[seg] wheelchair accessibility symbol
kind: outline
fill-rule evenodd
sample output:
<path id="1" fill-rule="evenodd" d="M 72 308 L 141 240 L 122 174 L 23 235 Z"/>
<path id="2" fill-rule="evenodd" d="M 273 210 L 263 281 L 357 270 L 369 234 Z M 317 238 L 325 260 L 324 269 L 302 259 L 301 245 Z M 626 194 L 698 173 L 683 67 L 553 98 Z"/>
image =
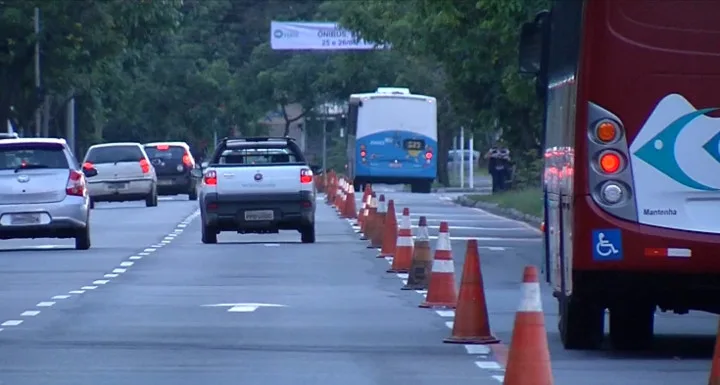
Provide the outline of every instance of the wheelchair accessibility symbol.
<path id="1" fill-rule="evenodd" d="M 593 256 L 593 260 L 600 261 L 618 261 L 623 259 L 622 246 L 622 239 L 620 229 L 601 229 L 601 230 L 592 230 Z"/>

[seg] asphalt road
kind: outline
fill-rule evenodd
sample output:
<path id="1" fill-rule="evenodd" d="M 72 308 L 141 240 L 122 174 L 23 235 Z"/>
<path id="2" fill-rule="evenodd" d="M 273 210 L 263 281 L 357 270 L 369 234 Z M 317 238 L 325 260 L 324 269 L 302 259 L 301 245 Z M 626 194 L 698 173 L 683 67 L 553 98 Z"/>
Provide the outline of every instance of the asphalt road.
<path id="1" fill-rule="evenodd" d="M 157 208 L 145 208 L 142 203 L 100 204 L 93 212 L 93 248 L 87 251 L 73 251 L 70 240 L 0 240 L 0 384 L 22 385 L 233 384 L 411 385 L 498 384 L 502 381 L 503 345 L 493 348 L 442 344 L 443 338 L 449 336 L 454 312 L 419 309 L 423 292 L 400 291 L 402 277 L 385 272 L 389 264 L 360 241 L 350 225 L 322 203 L 317 211 L 317 244 L 301 244 L 296 231 L 272 235 L 221 234 L 219 245 L 202 245 L 196 203 L 179 197 L 162 200 Z M 455 206 L 443 195 L 401 193 L 385 187 L 387 197 L 395 200 L 398 212 L 408 206 L 415 225 L 420 214 L 428 217 L 431 235 L 436 237 L 440 220 L 449 221 L 458 286 L 468 237 L 478 238 L 492 329 L 505 344 L 509 343 L 523 265 L 539 262 L 541 243 L 536 229 L 474 209 Z M 656 351 L 632 356 L 609 352 L 566 352 L 561 348 L 556 330 L 557 308 L 545 286 L 543 294 L 555 380 L 558 385 L 697 383 L 706 382 L 717 317 L 706 315 L 658 316 L 658 332 L 675 336 L 663 339 Z M 686 332 L 699 337 L 677 337 Z"/>
<path id="2" fill-rule="evenodd" d="M 608 347 L 600 351 L 567 351 L 562 347 L 557 329 L 558 316 L 557 304 L 548 285 L 542 283 L 542 295 L 549 346 L 556 385 L 607 385 L 639 385 L 707 382 L 717 328 L 717 315 L 692 311 L 689 315 L 656 313 L 656 346 L 650 351 L 634 353 L 612 351 Z M 426 215 L 430 225 L 430 236 L 437 235 L 439 221 L 444 220 L 449 223 L 456 274 L 456 285 L 460 285 L 467 236 L 477 238 L 480 246 L 480 255 L 491 326 L 496 337 L 502 339 L 503 345 L 493 347 L 492 361 L 504 366 L 515 314 L 519 301 L 522 270 L 528 264 L 541 265 L 542 243 L 539 232 L 530 226 L 473 208 L 462 207 L 449 203 L 457 194 L 435 194 L 428 195 L 397 192 L 390 186 L 379 186 L 376 190 L 384 192 L 387 199 L 394 199 L 398 216 L 408 206 L 414 226 L 420 215 Z M 488 376 L 498 375 L 499 369 L 484 370 Z M 443 315 L 450 321 L 454 314 L 446 311 Z M 487 367 L 493 364 L 482 364 Z"/>

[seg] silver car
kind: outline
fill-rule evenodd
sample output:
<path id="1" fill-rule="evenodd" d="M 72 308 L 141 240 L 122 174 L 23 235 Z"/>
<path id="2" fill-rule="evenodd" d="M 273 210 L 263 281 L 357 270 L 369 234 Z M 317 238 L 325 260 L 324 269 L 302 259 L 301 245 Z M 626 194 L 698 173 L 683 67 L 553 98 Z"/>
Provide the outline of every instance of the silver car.
<path id="1" fill-rule="evenodd" d="M 158 205 L 157 178 L 155 170 L 151 163 L 146 152 L 140 143 L 126 142 L 124 143 L 110 143 L 93 145 L 88 150 L 83 163 L 83 168 L 93 168 L 97 170 L 97 175 L 88 178 L 92 209 L 96 201 L 119 202 L 144 200 L 147 207 L 153 207 Z"/>
<path id="2" fill-rule="evenodd" d="M 82 169 L 64 139 L 44 138 L 25 138 L 21 139 L 0 139 L 0 239 L 31 238 L 75 238 L 75 249 L 86 250 L 90 248 L 89 200 L 86 178 L 94 176 L 97 172 L 94 168 Z"/>

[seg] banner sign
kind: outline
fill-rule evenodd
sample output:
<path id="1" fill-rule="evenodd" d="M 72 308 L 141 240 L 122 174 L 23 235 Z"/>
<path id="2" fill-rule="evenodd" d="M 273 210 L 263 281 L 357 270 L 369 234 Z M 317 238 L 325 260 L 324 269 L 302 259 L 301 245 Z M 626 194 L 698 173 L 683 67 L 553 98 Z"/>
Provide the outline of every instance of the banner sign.
<path id="1" fill-rule="evenodd" d="M 342 28 L 336 23 L 324 22 L 285 22 L 271 21 L 271 44 L 272 50 L 367 50 L 384 49 L 384 46 L 379 45 L 359 39 L 352 32 Z"/>

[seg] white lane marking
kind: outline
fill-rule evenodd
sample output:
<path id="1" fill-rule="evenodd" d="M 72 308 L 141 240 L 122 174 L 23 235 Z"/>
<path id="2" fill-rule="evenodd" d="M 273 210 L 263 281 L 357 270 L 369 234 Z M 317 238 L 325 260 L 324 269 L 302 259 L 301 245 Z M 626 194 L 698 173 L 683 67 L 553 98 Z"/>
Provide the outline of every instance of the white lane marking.
<path id="1" fill-rule="evenodd" d="M 228 309 L 228 312 L 253 312 L 258 309 L 258 306 L 235 306 Z"/>
<path id="2" fill-rule="evenodd" d="M 436 313 L 441 317 L 454 317 L 455 315 L 455 311 L 453 310 L 437 310 Z"/>
<path id="3" fill-rule="evenodd" d="M 447 328 L 452 329 L 454 325 L 454 321 L 449 321 L 445 322 L 446 327 L 449 327 Z"/>
<path id="4" fill-rule="evenodd" d="M 473 355 L 487 355 L 491 353 L 491 349 L 488 346 L 484 345 L 464 345 L 465 348 L 468 354 Z"/>
<path id="5" fill-rule="evenodd" d="M 471 208 L 472 210 L 477 211 L 484 214 L 484 215 L 495 218 L 499 220 L 502 220 L 516 223 L 522 226 L 524 226 L 528 229 L 532 230 L 538 234 L 542 234 L 543 233 L 539 229 L 528 224 L 522 221 L 517 220 L 500 216 L 500 215 L 493 214 L 479 208 Z"/>
<path id="6" fill-rule="evenodd" d="M 125 262 L 121 262 L 120 265 L 120 266 L 125 267 L 129 267 L 133 265 L 134 263 L 135 262 L 126 261 Z"/>
<path id="7" fill-rule="evenodd" d="M 476 240 L 480 242 L 504 241 L 509 242 L 541 242 L 542 238 L 539 237 L 535 238 L 522 238 L 500 237 L 467 237 L 449 236 L 450 240 Z M 429 236 L 429 239 L 437 239 L 437 236 Z"/>
<path id="8" fill-rule="evenodd" d="M 504 375 L 493 375 L 492 378 L 500 382 L 500 383 L 504 383 Z"/>
<path id="9" fill-rule="evenodd" d="M 148 248 L 144 249 L 144 252 L 148 252 L 148 253 L 156 251 L 156 249 L 154 248 Z"/>
<path id="10" fill-rule="evenodd" d="M 267 243 L 265 244 L 264 245 L 264 246 L 269 247 L 279 247 L 280 245 L 276 243 Z"/>
<path id="11" fill-rule="evenodd" d="M 119 276 L 119 274 L 109 273 L 104 275 L 104 278 L 115 278 Z"/>
<path id="12" fill-rule="evenodd" d="M 427 290 L 416 290 L 415 292 L 419 294 L 425 295 L 427 294 Z"/>
<path id="13" fill-rule="evenodd" d="M 454 230 L 466 230 L 489 231 L 509 231 L 528 230 L 524 227 L 511 227 L 507 228 L 493 227 L 487 227 L 465 226 L 459 226 L 453 225 L 451 221 L 448 222 L 451 231 Z M 427 227 L 430 229 L 439 229 L 440 226 L 428 225 Z M 412 228 L 418 228 L 418 225 L 411 225 Z"/>
<path id="14" fill-rule="evenodd" d="M 68 294 L 81 294 L 85 293 L 85 290 L 73 290 L 68 292 L 70 293 Z"/>
<path id="15" fill-rule="evenodd" d="M 188 227 L 187 226 L 187 225 L 183 223 L 180 224 L 179 223 L 177 227 L 182 228 Z"/>
<path id="16" fill-rule="evenodd" d="M 127 270 L 128 269 L 121 268 L 117 268 L 112 271 L 114 273 L 121 274 L 126 272 Z"/>
<path id="17" fill-rule="evenodd" d="M 132 256 L 128 258 L 131 260 L 138 260 L 142 259 L 142 256 Z"/>
<path id="18" fill-rule="evenodd" d="M 82 287 L 81 288 L 81 289 L 86 290 L 93 290 L 97 288 L 97 286 L 84 286 Z"/>
<path id="19" fill-rule="evenodd" d="M 25 312 L 21 313 L 21 316 L 28 316 L 33 317 L 38 315 L 39 313 L 40 315 L 40 311 L 23 311 Z"/>
<path id="20" fill-rule="evenodd" d="M 0 332 L 4 330 L 3 328 L 0 328 Z"/>
<path id="21" fill-rule="evenodd" d="M 21 320 L 9 320 L 4 322 L 0 325 L 1 326 L 17 326 L 23 323 L 25 321 Z"/>
<path id="22" fill-rule="evenodd" d="M 480 369 L 493 370 L 502 370 L 502 366 L 496 362 L 492 361 L 476 361 L 475 363 Z"/>
<path id="23" fill-rule="evenodd" d="M 40 302 L 37 304 L 35 305 L 38 307 L 49 307 L 53 306 L 56 302 L 50 301 L 43 301 L 45 302 Z"/>
<path id="24" fill-rule="evenodd" d="M 164 240 L 162 242 L 161 240 L 161 244 L 160 246 L 166 245 L 171 243 L 169 242 L 171 241 Z"/>
<path id="25" fill-rule="evenodd" d="M 139 255 L 137 256 L 149 256 L 150 254 L 146 252 L 142 252 L 137 254 Z"/>
<path id="26" fill-rule="evenodd" d="M 111 281 L 108 280 L 95 280 L 94 282 L 93 280 L 93 285 L 104 285 Z"/>
<path id="27" fill-rule="evenodd" d="M 406 273 L 397 273 L 396 276 L 401 279 L 408 279 L 409 277 L 410 276 Z"/>
<path id="28" fill-rule="evenodd" d="M 70 295 L 57 295 L 55 296 L 54 296 L 50 299 L 58 300 L 70 298 Z"/>

